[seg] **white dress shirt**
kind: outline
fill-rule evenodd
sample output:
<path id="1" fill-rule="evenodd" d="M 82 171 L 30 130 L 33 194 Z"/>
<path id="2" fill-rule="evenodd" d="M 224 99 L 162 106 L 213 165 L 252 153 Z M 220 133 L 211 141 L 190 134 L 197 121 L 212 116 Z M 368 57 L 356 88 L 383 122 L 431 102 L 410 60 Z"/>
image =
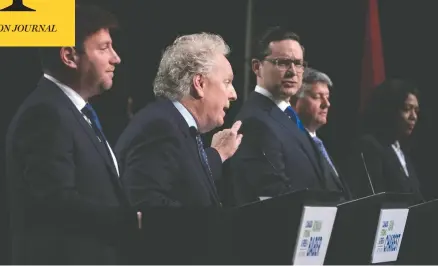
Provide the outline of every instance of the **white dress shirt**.
<path id="1" fill-rule="evenodd" d="M 403 151 L 401 149 L 400 144 L 397 140 L 395 143 L 391 145 L 399 160 L 406 175 L 407 176 L 409 177 L 409 173 L 407 169 L 405 158 Z"/>
<path id="2" fill-rule="evenodd" d="M 273 98 L 272 93 L 258 85 L 255 88 L 255 92 L 256 92 L 272 100 L 280 109 L 283 113 L 286 109 L 286 108 L 290 106 L 290 103 L 286 101 L 282 100 L 277 100 Z"/>
<path id="3" fill-rule="evenodd" d="M 187 109 L 186 107 L 179 102 L 178 101 L 174 101 L 172 102 L 177 109 L 183 117 L 187 123 L 189 127 L 193 127 L 192 126 L 198 129 L 198 127 L 196 121 L 193 116 Z"/>
<path id="4" fill-rule="evenodd" d="M 83 118 L 87 121 L 91 128 L 91 122 L 88 117 L 84 114 L 82 113 L 82 109 L 86 106 L 86 101 L 75 91 L 52 76 L 48 75 L 45 72 L 44 77 L 53 82 L 63 91 L 76 107 L 83 116 Z M 117 174 L 120 175 L 116 158 L 108 142 L 106 142 L 106 144 L 111 154 L 112 159 L 116 168 Z"/>

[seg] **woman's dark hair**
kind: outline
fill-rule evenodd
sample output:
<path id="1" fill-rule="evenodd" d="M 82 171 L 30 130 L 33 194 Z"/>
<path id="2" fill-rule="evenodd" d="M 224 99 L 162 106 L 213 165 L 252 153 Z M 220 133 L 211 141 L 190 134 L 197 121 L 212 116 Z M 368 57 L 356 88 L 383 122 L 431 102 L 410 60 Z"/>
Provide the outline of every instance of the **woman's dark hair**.
<path id="1" fill-rule="evenodd" d="M 387 79 L 375 88 L 365 108 L 363 116 L 362 127 L 362 132 L 366 134 L 370 134 L 384 138 L 391 142 L 396 140 L 397 120 L 400 112 L 404 107 L 405 101 L 409 94 L 415 95 L 419 101 L 419 92 L 416 85 L 408 81 L 397 79 Z"/>

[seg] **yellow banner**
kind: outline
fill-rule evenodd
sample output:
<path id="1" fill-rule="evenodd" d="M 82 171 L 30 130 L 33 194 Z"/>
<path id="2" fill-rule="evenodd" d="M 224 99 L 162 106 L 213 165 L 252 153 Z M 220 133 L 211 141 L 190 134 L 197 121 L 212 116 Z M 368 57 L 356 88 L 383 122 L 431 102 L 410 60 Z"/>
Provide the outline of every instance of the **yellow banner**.
<path id="1" fill-rule="evenodd" d="M 75 46 L 75 0 L 0 0 L 0 46 L 7 47 L 27 47 L 44 46 L 48 47 L 59 46 Z"/>

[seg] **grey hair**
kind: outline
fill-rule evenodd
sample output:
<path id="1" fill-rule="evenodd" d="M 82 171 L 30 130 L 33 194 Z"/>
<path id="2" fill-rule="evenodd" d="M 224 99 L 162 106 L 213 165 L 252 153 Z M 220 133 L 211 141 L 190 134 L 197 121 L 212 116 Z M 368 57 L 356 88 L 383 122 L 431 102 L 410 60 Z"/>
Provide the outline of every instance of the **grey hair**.
<path id="1" fill-rule="evenodd" d="M 331 80 L 328 75 L 315 69 L 311 68 L 306 68 L 304 72 L 303 77 L 302 85 L 296 95 L 297 98 L 303 98 L 307 92 L 311 89 L 313 84 L 318 83 L 322 83 L 326 84 L 329 88 L 333 87 L 333 84 Z"/>
<path id="2" fill-rule="evenodd" d="M 214 63 L 215 57 L 218 53 L 227 56 L 230 52 L 230 48 L 225 42 L 221 36 L 214 34 L 202 32 L 202 33 L 180 36 L 169 46 L 165 50 L 159 65 L 158 71 L 154 81 L 154 94 L 158 97 L 163 97 L 173 101 L 177 101 L 188 95 L 193 85 L 193 77 L 197 74 L 208 75 L 212 70 Z"/>

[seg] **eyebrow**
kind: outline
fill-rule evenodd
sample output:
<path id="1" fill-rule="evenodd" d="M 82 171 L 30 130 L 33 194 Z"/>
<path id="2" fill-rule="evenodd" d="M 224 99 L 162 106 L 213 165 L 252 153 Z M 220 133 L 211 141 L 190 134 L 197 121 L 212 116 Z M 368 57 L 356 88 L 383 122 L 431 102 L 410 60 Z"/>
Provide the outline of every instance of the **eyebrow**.
<path id="1" fill-rule="evenodd" d="M 405 103 L 403 108 L 414 109 L 416 109 L 417 111 L 421 108 L 420 107 L 419 105 L 415 105 L 410 103 Z"/>
<path id="2" fill-rule="evenodd" d="M 103 41 L 98 43 L 99 46 L 107 45 L 111 45 L 113 43 L 111 41 L 107 40 L 108 41 Z"/>
<path id="3" fill-rule="evenodd" d="M 286 56 L 280 56 L 282 55 L 278 56 L 276 56 L 272 58 L 278 59 L 282 59 L 295 60 L 299 60 L 304 61 L 304 60 L 303 58 L 299 58 Z"/>
<path id="4" fill-rule="evenodd" d="M 330 92 L 319 92 L 309 91 L 310 94 L 315 95 L 330 95 Z"/>

